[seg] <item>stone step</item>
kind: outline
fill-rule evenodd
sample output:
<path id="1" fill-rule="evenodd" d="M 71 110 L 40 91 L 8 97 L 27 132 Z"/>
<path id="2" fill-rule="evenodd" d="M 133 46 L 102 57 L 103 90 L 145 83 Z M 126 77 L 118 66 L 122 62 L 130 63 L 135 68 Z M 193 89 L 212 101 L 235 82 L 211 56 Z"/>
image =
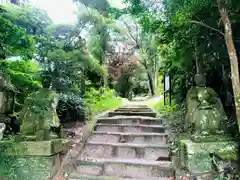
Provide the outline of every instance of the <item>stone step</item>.
<path id="1" fill-rule="evenodd" d="M 152 117 L 156 117 L 156 113 L 154 112 L 109 112 L 108 116 L 111 117 L 120 115 L 129 116 L 145 116 Z"/>
<path id="2" fill-rule="evenodd" d="M 82 175 L 83 176 L 116 176 L 121 177 L 138 178 L 142 179 L 146 178 L 148 179 L 160 177 L 167 177 L 171 176 L 173 172 L 172 165 L 170 161 L 151 161 L 131 159 L 125 159 L 113 158 L 107 159 L 101 158 L 103 159 L 89 159 L 84 161 L 80 160 L 76 160 L 76 173 L 78 173 Z"/>
<path id="3" fill-rule="evenodd" d="M 138 143 L 145 144 L 151 144 L 149 143 L 158 144 L 167 144 L 168 138 L 168 137 L 167 133 L 131 133 L 113 132 L 106 132 L 94 131 L 90 137 L 89 136 L 88 141 L 100 142 L 119 143 L 117 142 L 126 143 L 135 143 L 140 144 Z"/>
<path id="4" fill-rule="evenodd" d="M 112 158 L 112 157 L 136 159 L 155 160 L 160 159 L 158 158 L 169 160 L 169 147 L 166 145 L 146 144 L 142 144 L 122 143 L 116 143 L 98 142 L 94 142 L 88 141 L 81 153 L 80 158 L 82 160 L 83 160 L 87 157 L 96 158 Z"/>
<path id="5" fill-rule="evenodd" d="M 139 105 L 135 104 L 133 104 L 129 105 L 122 106 L 119 108 L 150 108 L 146 105 L 141 105 L 137 104 Z"/>
<path id="6" fill-rule="evenodd" d="M 120 109 L 116 109 L 115 112 L 152 112 L 152 109 L 148 108 L 118 108 Z"/>
<path id="7" fill-rule="evenodd" d="M 165 120 L 162 118 L 157 118 L 142 116 L 112 116 L 114 117 L 109 117 L 99 118 L 97 122 L 99 123 L 110 124 L 135 124 L 152 125 L 160 125 L 165 123 Z"/>
<path id="8" fill-rule="evenodd" d="M 160 133 L 164 133 L 166 128 L 166 126 L 158 125 L 143 125 L 121 124 L 107 124 L 97 123 L 95 127 L 95 131 L 110 132 L 130 132 L 134 133 L 149 132 Z"/>
<path id="9" fill-rule="evenodd" d="M 144 178 L 137 178 L 125 177 L 103 176 L 87 176 L 81 175 L 77 173 L 72 173 L 68 179 L 69 180 L 147 180 Z M 151 177 L 151 180 L 167 180 L 170 178 L 163 178 L 155 177 Z"/>

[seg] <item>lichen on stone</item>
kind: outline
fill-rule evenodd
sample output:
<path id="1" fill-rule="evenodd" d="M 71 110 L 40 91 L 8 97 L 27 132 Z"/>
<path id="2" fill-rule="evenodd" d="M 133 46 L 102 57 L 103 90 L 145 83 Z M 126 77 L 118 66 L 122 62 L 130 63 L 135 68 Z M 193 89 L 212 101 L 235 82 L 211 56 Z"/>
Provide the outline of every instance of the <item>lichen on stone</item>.
<path id="1" fill-rule="evenodd" d="M 48 140 L 50 135 L 50 131 L 51 127 L 59 127 L 60 125 L 60 121 L 57 115 L 56 108 L 56 107 L 58 103 L 58 99 L 59 95 L 55 92 L 47 89 L 42 89 L 30 95 L 25 101 L 24 106 L 22 110 L 19 115 L 20 116 L 21 130 L 21 136 L 35 136 L 36 140 Z"/>

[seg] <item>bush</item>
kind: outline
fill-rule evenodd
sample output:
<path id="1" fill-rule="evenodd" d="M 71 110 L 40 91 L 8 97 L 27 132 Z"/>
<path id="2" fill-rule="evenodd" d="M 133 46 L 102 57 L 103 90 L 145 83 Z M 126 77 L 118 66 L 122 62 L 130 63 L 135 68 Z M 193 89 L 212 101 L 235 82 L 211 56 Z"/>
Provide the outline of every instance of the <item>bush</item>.
<path id="1" fill-rule="evenodd" d="M 70 93 L 66 94 L 61 94 L 60 97 L 57 109 L 58 114 L 60 118 L 61 122 L 72 121 L 82 121 L 82 123 L 85 119 L 85 116 L 84 101 L 81 97 L 82 96 L 73 93 Z"/>
<path id="2" fill-rule="evenodd" d="M 162 100 L 154 104 L 151 104 L 150 107 L 152 107 L 154 110 L 155 111 L 160 114 L 165 118 L 168 120 L 168 124 L 170 128 L 170 131 L 175 134 L 180 134 L 184 132 L 184 122 L 186 111 L 187 110 L 183 107 L 179 107 L 175 105 L 169 106 L 171 105 L 164 105 L 163 98 Z"/>

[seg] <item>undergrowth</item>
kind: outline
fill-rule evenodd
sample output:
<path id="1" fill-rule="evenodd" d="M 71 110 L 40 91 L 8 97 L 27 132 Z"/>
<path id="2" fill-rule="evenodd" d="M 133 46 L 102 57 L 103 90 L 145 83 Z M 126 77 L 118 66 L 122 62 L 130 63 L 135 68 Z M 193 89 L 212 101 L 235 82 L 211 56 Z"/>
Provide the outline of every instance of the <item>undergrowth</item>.
<path id="1" fill-rule="evenodd" d="M 114 109 L 120 107 L 122 101 L 120 97 L 117 97 L 115 91 L 107 88 L 108 89 L 104 89 L 104 88 L 97 90 L 92 88 L 86 93 L 85 98 L 85 102 L 86 108 L 88 115 L 95 115 L 99 113 L 110 109 Z"/>
<path id="2" fill-rule="evenodd" d="M 163 98 L 162 100 L 153 104 L 149 104 L 150 107 L 162 117 L 166 119 L 169 126 L 169 130 L 172 132 L 170 133 L 181 135 L 176 137 L 179 138 L 182 136 L 184 136 L 184 121 L 186 110 L 183 108 L 178 107 L 175 105 L 164 105 L 164 103 Z"/>

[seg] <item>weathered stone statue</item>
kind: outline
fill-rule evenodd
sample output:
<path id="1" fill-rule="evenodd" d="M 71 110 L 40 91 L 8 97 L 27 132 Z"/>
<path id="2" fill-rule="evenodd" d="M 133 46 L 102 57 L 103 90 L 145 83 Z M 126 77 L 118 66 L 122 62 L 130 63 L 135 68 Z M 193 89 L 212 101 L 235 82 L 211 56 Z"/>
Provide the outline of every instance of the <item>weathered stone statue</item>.
<path id="1" fill-rule="evenodd" d="M 190 131 L 192 133 L 193 130 L 194 132 L 195 123 L 193 118 L 193 114 L 196 110 L 199 104 L 199 102 L 197 96 L 197 89 L 194 85 L 194 87 L 190 87 L 192 88 L 188 91 L 186 100 L 187 104 L 187 113 L 185 119 L 185 131 Z"/>
<path id="2" fill-rule="evenodd" d="M 6 127 L 7 126 L 3 123 L 0 123 L 0 141 L 3 137 L 3 133 Z"/>
<path id="3" fill-rule="evenodd" d="M 0 71 L 0 146 L 1 152 L 0 165 L 0 174 L 9 179 L 22 179 L 26 180 L 39 179 L 50 179 L 51 176 L 55 174 L 55 169 L 59 168 L 60 156 L 59 155 L 63 148 L 63 144 L 62 139 L 51 139 L 51 136 L 58 137 L 60 136 L 60 123 L 56 112 L 56 108 L 58 101 L 58 96 L 55 92 L 43 89 L 33 94 L 26 99 L 25 103 L 20 115 L 22 127 L 21 128 L 21 135 L 19 135 L 19 125 L 18 118 L 11 114 L 13 110 L 13 105 L 14 99 L 9 88 L 9 81 L 4 78 Z M 12 135 L 12 131 L 16 132 L 15 140 L 7 137 L 2 141 L 3 131 L 5 136 L 9 131 Z M 53 129 L 57 131 L 58 129 L 58 135 L 54 134 Z"/>
<path id="4" fill-rule="evenodd" d="M 212 159 L 210 158 L 210 154 L 214 153 L 221 157 L 226 161 L 231 160 L 236 160 L 237 150 L 238 145 L 233 139 L 226 134 L 224 134 L 224 126 L 227 122 L 227 117 L 220 99 L 217 94 L 212 88 L 206 87 L 206 78 L 201 74 L 196 74 L 194 78 L 197 87 L 192 87 L 189 91 L 187 95 L 188 110 L 185 121 L 186 125 L 194 125 L 194 131 L 192 135 L 189 139 L 184 139 L 180 140 L 180 160 L 182 167 L 187 169 L 192 175 L 197 174 L 212 172 L 214 172 L 213 163 Z"/>
<path id="5" fill-rule="evenodd" d="M 6 75 L 0 74 L 0 113 L 3 114 L 9 113 L 9 111 L 12 111 L 11 107 L 10 96 L 10 92 L 9 88 L 11 83 L 9 78 L 10 77 Z"/>
<path id="6" fill-rule="evenodd" d="M 12 124 L 16 125 L 16 120 L 12 120 L 9 115 L 13 113 L 14 109 L 14 93 L 12 90 L 10 78 L 8 75 L 0 73 L 0 123 L 4 123 L 5 124 L 4 133 L 8 134 L 12 134 L 13 130 Z"/>
<path id="7" fill-rule="evenodd" d="M 195 140 L 200 137 L 202 138 L 205 136 L 214 135 L 223 133 L 223 126 L 224 122 L 227 122 L 227 118 L 222 104 L 220 99 L 217 94 L 212 88 L 206 87 L 206 80 L 205 76 L 201 74 L 197 74 L 196 76 L 195 74 L 195 82 L 197 86 L 192 88 L 188 93 L 187 99 L 188 105 L 188 110 L 186 118 L 186 123 L 190 123 L 194 125 L 195 129 L 195 132 L 193 136 Z"/>
<path id="8" fill-rule="evenodd" d="M 30 141 L 31 139 L 38 140 L 49 140 L 52 138 L 56 138 L 61 136 L 61 131 L 59 130 L 57 135 L 56 133 L 51 130 L 54 128 L 60 128 L 60 121 L 57 115 L 56 109 L 58 102 L 58 94 L 53 91 L 50 91 L 46 89 L 42 89 L 35 93 L 34 93 L 25 100 L 24 106 L 21 112 L 20 112 L 21 134 L 22 137 L 27 137 Z"/>

